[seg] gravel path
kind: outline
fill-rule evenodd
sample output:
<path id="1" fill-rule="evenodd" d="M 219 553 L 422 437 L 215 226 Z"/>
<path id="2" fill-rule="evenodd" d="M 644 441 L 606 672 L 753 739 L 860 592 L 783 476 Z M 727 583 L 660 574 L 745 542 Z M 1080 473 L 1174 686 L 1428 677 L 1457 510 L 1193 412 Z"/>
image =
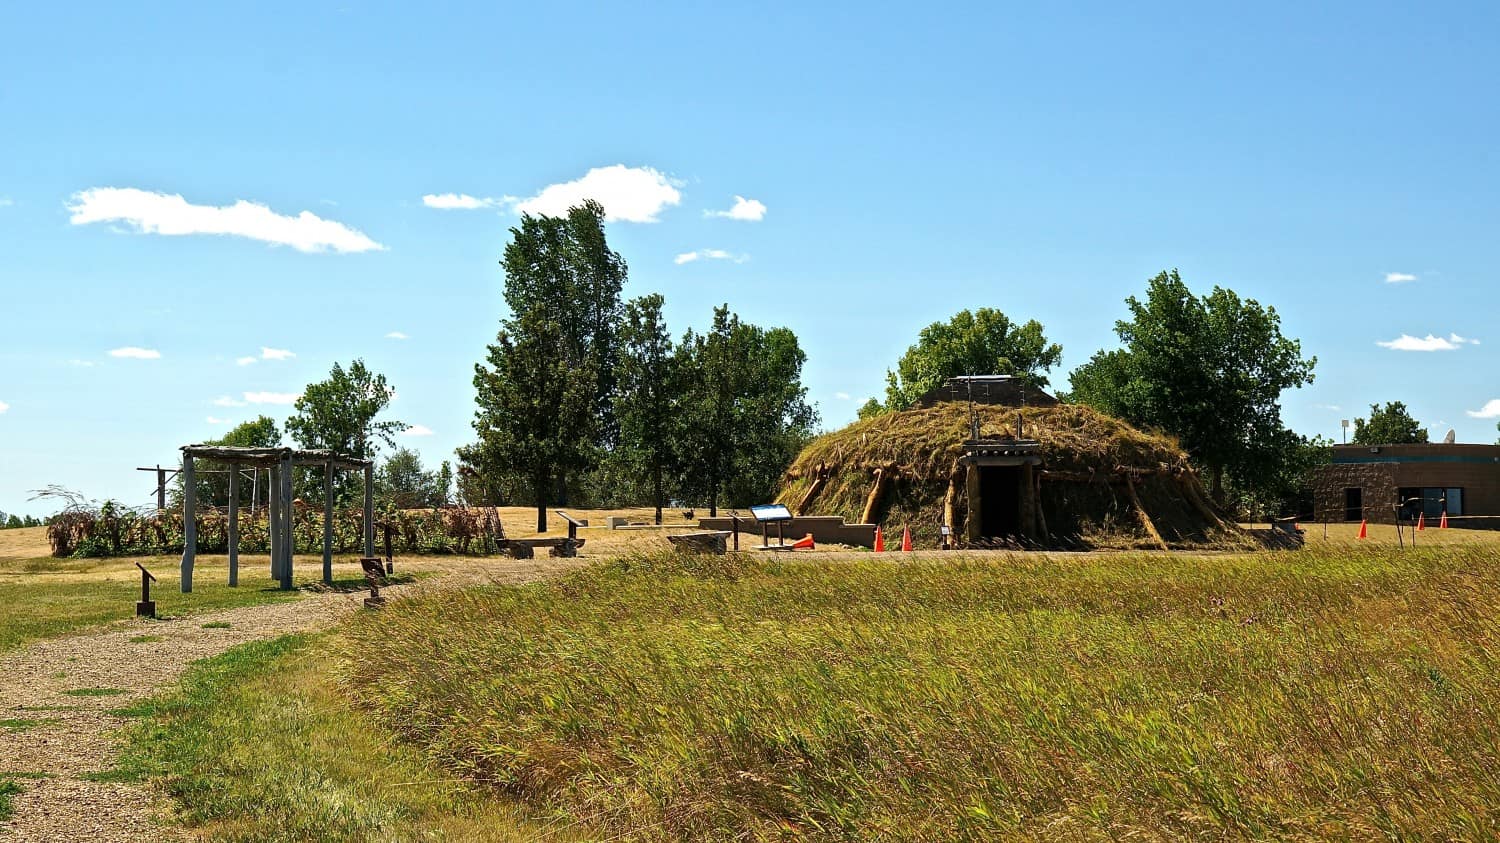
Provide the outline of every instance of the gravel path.
<path id="1" fill-rule="evenodd" d="M 290 602 L 240 608 L 161 621 L 135 620 L 76 635 L 40 641 L 0 657 L 0 720 L 38 721 L 34 725 L 11 729 L 0 723 L 0 774 L 48 774 L 45 778 L 17 778 L 24 791 L 13 798 L 14 815 L 0 825 L 0 843 L 34 842 L 175 840 L 188 838 L 155 822 L 157 794 L 145 785 L 89 781 L 86 775 L 111 769 L 118 753 L 112 735 L 129 721 L 111 712 L 173 686 L 188 665 L 248 641 L 325 628 L 360 606 L 365 593 L 353 594 L 312 594 Z M 485 582 L 518 583 L 541 578 L 580 564 L 582 560 L 537 559 L 520 562 L 488 562 L 414 585 L 393 587 L 384 592 L 399 600 L 401 593 Z M 109 689 L 102 695 L 67 693 L 89 689 Z M 145 634 L 161 640 L 130 641 Z M 227 627 L 203 628 L 213 622 L 228 623 Z M 417 563 L 404 570 L 427 567 Z"/>

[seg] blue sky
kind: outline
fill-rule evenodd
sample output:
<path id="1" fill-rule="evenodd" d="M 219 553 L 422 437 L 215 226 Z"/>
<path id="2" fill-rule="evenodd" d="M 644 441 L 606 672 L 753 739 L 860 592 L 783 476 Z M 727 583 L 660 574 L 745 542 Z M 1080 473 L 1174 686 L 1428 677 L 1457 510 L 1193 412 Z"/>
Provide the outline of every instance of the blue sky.
<path id="1" fill-rule="evenodd" d="M 1053 383 L 1114 339 L 1112 324 L 1151 274 L 1175 266 L 1198 291 L 1222 284 L 1279 309 L 1285 330 L 1319 358 L 1315 385 L 1285 395 L 1285 418 L 1297 431 L 1338 437 L 1338 421 L 1377 401 L 1404 400 L 1437 436 L 1454 426 L 1461 441 L 1494 442 L 1500 409 L 1495 274 L 1500 216 L 1498 7 L 1491 4 L 1260 4 L 1236 10 L 1193 4 L 428 4 L 340 2 L 218 8 L 221 4 L 7 4 L 0 12 L 0 505 L 0 510 L 42 513 L 26 491 L 53 483 L 135 504 L 150 501 L 151 480 L 131 469 L 175 459 L 177 446 L 213 437 L 261 411 L 284 420 L 287 399 L 338 362 L 362 357 L 398 388 L 391 415 L 419 428 L 401 439 L 434 464 L 471 437 L 472 370 L 503 314 L 497 262 L 518 209 L 544 210 L 580 190 L 606 192 L 611 241 L 630 263 L 629 295 L 663 292 L 674 333 L 706 324 L 713 304 L 727 301 L 745 320 L 794 328 L 807 351 L 806 383 L 828 426 L 845 423 L 924 324 L 979 305 L 1042 321 L 1066 354 Z M 474 208 L 430 208 L 424 198 L 449 194 Z"/>

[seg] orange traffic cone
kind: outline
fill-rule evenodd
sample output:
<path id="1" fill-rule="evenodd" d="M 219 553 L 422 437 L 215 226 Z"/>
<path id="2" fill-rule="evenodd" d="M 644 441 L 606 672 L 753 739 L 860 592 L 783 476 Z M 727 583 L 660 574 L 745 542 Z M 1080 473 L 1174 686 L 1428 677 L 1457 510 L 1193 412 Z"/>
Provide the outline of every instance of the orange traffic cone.
<path id="1" fill-rule="evenodd" d="M 875 529 L 875 534 L 873 552 L 885 552 L 885 547 L 881 528 L 878 524 Z"/>
<path id="2" fill-rule="evenodd" d="M 1362 520 L 1357 537 L 1359 539 L 1367 539 L 1367 520 Z"/>
<path id="3" fill-rule="evenodd" d="M 909 526 L 903 528 L 903 534 L 901 550 L 904 552 L 911 552 L 913 549 Z"/>
<path id="4" fill-rule="evenodd" d="M 795 542 L 792 546 L 793 549 L 815 549 L 814 537 L 810 534 L 806 534 L 803 538 Z"/>
<path id="5" fill-rule="evenodd" d="M 1448 529 L 1448 520 L 1446 510 L 1441 515 L 1440 520 L 1439 529 Z"/>
<path id="6" fill-rule="evenodd" d="M 1416 528 L 1417 531 L 1425 531 L 1425 513 L 1419 513 L 1419 516 Z"/>

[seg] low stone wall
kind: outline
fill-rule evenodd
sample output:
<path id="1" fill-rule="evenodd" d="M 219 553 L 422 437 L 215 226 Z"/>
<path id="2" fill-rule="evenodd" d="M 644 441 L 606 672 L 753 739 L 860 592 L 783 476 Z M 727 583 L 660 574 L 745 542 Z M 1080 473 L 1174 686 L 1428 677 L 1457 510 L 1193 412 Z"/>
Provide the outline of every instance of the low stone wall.
<path id="1" fill-rule="evenodd" d="M 782 532 L 789 543 L 811 533 L 816 543 L 873 547 L 875 524 L 847 524 L 843 518 L 835 516 L 800 516 L 782 524 Z M 750 544 L 758 544 L 760 534 L 759 526 L 751 519 L 741 518 L 740 522 L 741 546 L 745 548 L 746 536 L 752 536 Z M 733 519 L 726 517 L 700 519 L 698 525 L 700 530 L 733 530 Z M 775 524 L 768 526 L 770 536 L 773 543 L 778 532 Z"/>

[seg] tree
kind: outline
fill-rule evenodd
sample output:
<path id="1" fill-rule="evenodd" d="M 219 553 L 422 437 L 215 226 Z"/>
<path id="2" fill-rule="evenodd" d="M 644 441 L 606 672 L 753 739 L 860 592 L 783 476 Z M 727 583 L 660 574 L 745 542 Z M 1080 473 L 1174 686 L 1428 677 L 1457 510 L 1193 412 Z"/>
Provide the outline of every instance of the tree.
<path id="1" fill-rule="evenodd" d="M 782 328 L 767 330 L 741 322 L 726 306 L 716 307 L 711 330 L 700 336 L 689 330 L 678 347 L 678 369 L 682 376 L 681 487 L 685 495 L 708 502 L 711 517 L 716 516 L 721 496 L 733 505 L 762 502 L 774 492 L 776 480 L 810 434 L 818 415 L 806 402 L 800 374 L 805 358 L 792 331 Z"/>
<path id="2" fill-rule="evenodd" d="M 382 465 L 377 475 L 377 489 L 380 495 L 398 509 L 410 509 L 437 506 L 447 502 L 439 472 L 425 470 L 420 457 L 416 452 L 406 448 L 397 448 Z"/>
<path id="3" fill-rule="evenodd" d="M 662 314 L 664 299 L 657 293 L 630 301 L 626 306 L 618 367 L 618 389 L 615 404 L 620 433 L 618 450 L 623 461 L 641 469 L 649 479 L 652 500 L 655 507 L 655 523 L 661 524 L 666 497 L 665 478 L 674 461 L 678 409 L 676 360 L 673 344 Z"/>
<path id="4" fill-rule="evenodd" d="M 1061 361 L 1061 345 L 1047 341 L 1041 324 L 1034 320 L 1018 325 L 997 309 L 981 308 L 976 311 L 962 310 L 946 322 L 935 322 L 921 330 L 916 343 L 900 358 L 894 371 L 888 371 L 884 411 L 906 410 L 925 392 L 954 376 L 994 374 L 1018 376 L 1031 386 L 1044 389 L 1049 383 L 1046 373 Z M 861 418 L 876 414 L 877 402 L 860 409 Z"/>
<path id="5" fill-rule="evenodd" d="M 273 418 L 263 415 L 241 423 L 218 439 L 210 440 L 204 444 L 238 447 L 272 448 L 282 445 L 282 435 Z M 202 505 L 227 506 L 229 497 L 229 465 L 200 460 L 206 470 L 196 473 L 196 499 Z M 241 501 L 261 500 L 259 489 L 262 484 L 269 484 L 268 472 L 251 472 L 249 490 L 241 483 Z M 171 493 L 173 508 L 181 508 L 182 478 L 180 474 L 176 477 Z"/>
<path id="6" fill-rule="evenodd" d="M 336 362 L 327 380 L 309 384 L 293 406 L 296 412 L 286 423 L 286 431 L 304 449 L 325 449 L 369 460 L 378 453 L 379 444 L 394 446 L 394 435 L 407 427 L 404 423 L 392 420 L 376 421 L 377 417 L 386 410 L 394 392 L 383 375 L 371 372 L 359 358 L 346 370 Z"/>
<path id="7" fill-rule="evenodd" d="M 1383 408 L 1376 404 L 1371 404 L 1369 419 L 1355 418 L 1352 443 L 1362 445 L 1412 444 L 1429 442 L 1428 430 L 1420 426 L 1419 422 L 1412 417 L 1403 402 L 1395 401 L 1386 404 Z"/>
<path id="8" fill-rule="evenodd" d="M 594 434 L 597 428 L 596 375 L 589 364 L 575 365 L 557 352 L 564 338 L 559 325 L 540 310 L 530 310 L 506 322 L 495 343 L 488 347 L 487 364 L 476 364 L 474 381 L 478 407 L 473 425 L 480 441 L 459 449 L 460 459 L 476 473 L 493 477 L 511 475 L 525 480 L 537 511 L 537 532 L 547 530 L 547 509 L 559 479 L 594 462 Z"/>
<path id="9" fill-rule="evenodd" d="M 616 330 L 622 318 L 621 292 L 627 277 L 627 266 L 621 255 L 609 248 L 604 229 L 604 209 L 600 203 L 588 199 L 562 217 L 523 215 L 519 226 L 511 229 L 512 241 L 506 246 L 501 263 L 505 271 L 504 298 L 514 318 L 530 313 L 540 313 L 557 326 L 560 341 L 555 353 L 576 366 L 588 366 L 595 376 L 591 399 L 601 436 L 607 444 L 613 444 L 617 430 L 611 404 L 615 389 L 618 339 Z"/>
<path id="10" fill-rule="evenodd" d="M 1242 488 L 1252 488 L 1275 477 L 1286 452 L 1287 432 L 1280 420 L 1280 393 L 1312 382 L 1316 358 L 1302 358 L 1300 342 L 1282 336 L 1277 311 L 1217 286 L 1208 296 L 1194 296 L 1175 271 L 1162 273 L 1149 281 L 1145 302 L 1133 296 L 1125 300 L 1132 317 L 1115 325 L 1124 348 L 1098 353 L 1070 376 L 1074 400 L 1140 425 L 1154 426 L 1177 436 L 1192 457 L 1208 470 L 1215 499 L 1225 502 L 1225 476 Z"/>

